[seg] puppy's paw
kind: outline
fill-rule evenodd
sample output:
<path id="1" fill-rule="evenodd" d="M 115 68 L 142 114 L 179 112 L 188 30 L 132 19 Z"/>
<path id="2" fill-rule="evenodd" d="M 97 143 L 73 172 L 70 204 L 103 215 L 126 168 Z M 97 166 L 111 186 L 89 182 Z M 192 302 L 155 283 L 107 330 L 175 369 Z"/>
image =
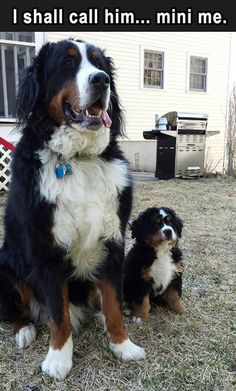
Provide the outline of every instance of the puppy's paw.
<path id="1" fill-rule="evenodd" d="M 126 316 L 130 316 L 131 314 L 131 310 L 128 308 L 124 308 L 123 310 L 123 314 Z"/>
<path id="2" fill-rule="evenodd" d="M 115 355 L 119 359 L 124 362 L 137 361 L 144 359 L 145 359 L 146 355 L 145 350 L 142 348 L 136 345 L 128 339 L 127 340 L 120 344 L 115 344 L 111 342 L 110 341 L 109 346 L 111 350 Z"/>
<path id="3" fill-rule="evenodd" d="M 143 323 L 143 321 L 141 317 L 137 316 L 133 316 L 132 321 L 137 324 L 139 324 L 139 325 Z"/>
<path id="4" fill-rule="evenodd" d="M 170 309 L 177 314 L 181 314 L 185 312 L 185 308 L 182 302 L 181 301 L 177 301 L 173 303 L 170 304 L 172 305 L 169 305 Z"/>
<path id="5" fill-rule="evenodd" d="M 19 348 L 26 348 L 30 346 L 35 339 L 36 337 L 36 331 L 35 326 L 31 323 L 26 326 L 22 327 L 16 334 L 15 339 L 16 337 L 16 342 Z"/>

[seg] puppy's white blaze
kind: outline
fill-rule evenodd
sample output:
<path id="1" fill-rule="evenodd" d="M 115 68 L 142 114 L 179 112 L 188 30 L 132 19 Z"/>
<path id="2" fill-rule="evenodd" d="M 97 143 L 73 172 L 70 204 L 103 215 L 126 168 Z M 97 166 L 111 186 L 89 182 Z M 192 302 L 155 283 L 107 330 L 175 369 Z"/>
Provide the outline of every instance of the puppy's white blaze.
<path id="1" fill-rule="evenodd" d="M 162 290 L 157 292 L 159 294 L 163 293 L 173 279 L 173 276 L 176 270 L 176 268 L 170 253 L 170 248 L 168 244 L 165 240 L 162 244 L 157 247 L 156 251 L 157 257 L 153 263 L 150 270 L 150 277 L 152 277 L 153 281 L 153 286 L 154 290 L 158 289 L 162 286 Z"/>
<path id="2" fill-rule="evenodd" d="M 72 358 L 73 344 L 72 337 L 70 334 L 70 336 L 64 345 L 61 349 L 53 349 L 51 346 L 45 359 L 42 364 L 42 370 L 49 375 L 54 378 L 59 380 L 63 380 L 69 372 L 72 367 Z"/>
<path id="3" fill-rule="evenodd" d="M 88 60 L 87 55 L 87 46 L 85 43 L 81 42 L 76 42 L 74 43 L 78 46 L 81 56 L 82 60 L 80 66 L 79 71 L 77 75 L 77 79 L 78 89 L 80 93 L 80 106 L 83 111 L 83 108 L 87 106 L 87 102 L 89 101 L 90 97 L 90 91 L 91 87 L 89 84 L 89 76 L 95 72 L 101 72 L 106 73 L 97 68 Z M 106 107 L 107 109 L 110 96 L 110 88 L 107 89 Z"/>
<path id="4" fill-rule="evenodd" d="M 16 342 L 19 348 L 26 348 L 32 344 L 36 337 L 36 330 L 33 324 L 30 324 L 26 326 L 21 328 L 17 333 L 15 339 L 16 337 Z"/>
<path id="5" fill-rule="evenodd" d="M 142 348 L 136 345 L 128 339 L 127 340 L 120 344 L 109 343 L 109 346 L 111 350 L 115 355 L 119 359 L 124 362 L 137 361 L 144 359 L 146 355 L 144 348 Z"/>
<path id="6" fill-rule="evenodd" d="M 167 213 L 162 209 L 161 208 L 159 212 L 163 219 L 164 218 L 167 216 Z"/>

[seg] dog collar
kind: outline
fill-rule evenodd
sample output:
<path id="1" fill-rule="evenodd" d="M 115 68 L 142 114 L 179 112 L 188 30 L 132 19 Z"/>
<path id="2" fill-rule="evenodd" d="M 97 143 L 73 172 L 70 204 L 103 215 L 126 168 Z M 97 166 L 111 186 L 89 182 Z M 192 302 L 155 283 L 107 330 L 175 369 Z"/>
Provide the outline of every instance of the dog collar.
<path id="1" fill-rule="evenodd" d="M 58 153 L 57 155 L 57 159 L 55 168 L 55 172 L 57 179 L 61 179 L 66 175 L 71 175 L 72 173 L 72 168 L 70 163 L 68 162 L 66 162 L 65 158 L 61 155 L 63 154 Z"/>

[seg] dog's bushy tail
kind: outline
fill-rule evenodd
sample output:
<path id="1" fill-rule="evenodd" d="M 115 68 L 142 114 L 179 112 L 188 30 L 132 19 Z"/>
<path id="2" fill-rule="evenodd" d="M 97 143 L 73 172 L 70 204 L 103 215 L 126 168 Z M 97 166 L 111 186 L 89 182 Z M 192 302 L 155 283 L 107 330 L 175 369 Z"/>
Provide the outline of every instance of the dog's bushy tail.
<path id="1" fill-rule="evenodd" d="M 0 321 L 7 321 L 11 322 L 15 321 L 19 318 L 20 314 L 21 299 L 19 294 L 15 287 L 17 282 L 14 275 L 5 264 L 6 259 L 6 255 L 4 250 L 0 248 Z"/>

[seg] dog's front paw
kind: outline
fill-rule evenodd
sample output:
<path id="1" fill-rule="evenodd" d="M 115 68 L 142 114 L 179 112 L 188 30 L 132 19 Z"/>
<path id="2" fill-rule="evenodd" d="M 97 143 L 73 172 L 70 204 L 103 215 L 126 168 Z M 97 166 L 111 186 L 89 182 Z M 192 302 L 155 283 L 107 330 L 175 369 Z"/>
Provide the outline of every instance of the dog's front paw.
<path id="1" fill-rule="evenodd" d="M 49 353 L 48 354 L 45 360 L 43 361 L 42 366 L 42 371 L 46 373 L 52 377 L 58 380 L 63 380 L 67 375 L 72 367 L 72 359 L 69 359 L 61 357 L 55 357 L 57 356 Z"/>
<path id="2" fill-rule="evenodd" d="M 142 318 L 138 316 L 133 316 L 132 320 L 133 322 L 134 323 L 139 324 L 139 325 L 143 323 Z"/>
<path id="3" fill-rule="evenodd" d="M 51 346 L 45 359 L 42 364 L 42 371 L 46 373 L 52 377 L 58 380 L 63 380 L 67 375 L 71 369 L 72 367 L 72 348 L 73 350 L 72 338 L 70 337 L 69 339 L 61 349 L 53 349 Z"/>
<path id="4" fill-rule="evenodd" d="M 19 348 L 26 348 L 30 346 L 35 339 L 36 337 L 36 331 L 35 326 L 31 323 L 26 326 L 22 327 L 16 334 L 15 339 L 16 337 L 16 342 Z"/>
<path id="5" fill-rule="evenodd" d="M 142 348 L 136 345 L 128 339 L 127 340 L 120 344 L 115 344 L 111 342 L 110 341 L 109 346 L 111 350 L 115 355 L 117 357 L 122 361 L 124 362 L 137 361 L 144 359 L 146 356 L 145 350 Z"/>

